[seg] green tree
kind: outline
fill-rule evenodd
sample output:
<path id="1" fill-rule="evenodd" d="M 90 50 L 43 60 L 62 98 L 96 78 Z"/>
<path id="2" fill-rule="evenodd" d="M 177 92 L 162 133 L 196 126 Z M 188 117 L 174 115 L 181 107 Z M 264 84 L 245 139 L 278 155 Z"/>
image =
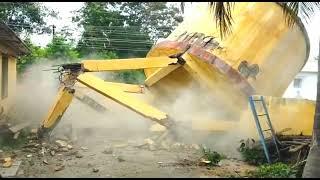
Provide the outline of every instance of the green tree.
<path id="1" fill-rule="evenodd" d="M 28 38 L 24 40 L 24 42 L 28 47 L 30 49 L 30 53 L 27 55 L 20 57 L 19 58 L 17 61 L 17 70 L 18 74 L 19 74 L 23 73 L 26 69 L 27 68 L 33 64 L 38 62 L 42 59 L 41 58 L 45 57 L 46 51 L 45 53 L 45 49 L 43 49 L 40 47 L 34 45 L 29 38 Z"/>
<path id="2" fill-rule="evenodd" d="M 51 60 L 54 60 L 60 58 L 60 59 L 64 59 L 68 61 L 77 60 L 75 59 L 79 58 L 79 53 L 75 50 L 77 49 L 73 48 L 71 43 L 67 42 L 65 38 L 61 36 L 57 36 L 53 38 L 53 39 L 46 47 L 45 57 Z"/>
<path id="3" fill-rule="evenodd" d="M 115 2 L 110 3 L 96 2 L 87 2 L 83 8 L 77 11 L 77 15 L 73 18 L 73 22 L 84 28 L 84 32 L 78 45 L 78 49 L 86 53 L 89 52 L 95 52 L 103 50 L 113 50 L 118 54 L 120 58 L 135 57 L 140 57 L 145 56 L 153 44 L 155 39 L 160 36 L 164 36 L 169 34 L 173 27 L 180 20 L 181 22 L 181 14 L 179 20 L 179 9 L 171 7 L 167 7 L 165 2 Z"/>
<path id="4" fill-rule="evenodd" d="M 21 32 L 30 33 L 50 33 L 51 31 L 44 18 L 48 16 L 56 17 L 56 13 L 54 11 L 50 10 L 44 6 L 40 3 L 36 2 L 30 2 L 26 3 L 18 2 L 1 2 L 0 5 L 0 20 L 4 21 L 5 23 L 9 25 L 9 27 L 17 33 L 23 33 Z"/>

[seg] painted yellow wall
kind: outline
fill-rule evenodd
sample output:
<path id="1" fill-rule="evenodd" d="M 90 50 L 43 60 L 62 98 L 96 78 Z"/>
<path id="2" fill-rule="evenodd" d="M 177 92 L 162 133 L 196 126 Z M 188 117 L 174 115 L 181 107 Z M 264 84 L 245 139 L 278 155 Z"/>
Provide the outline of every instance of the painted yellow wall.
<path id="1" fill-rule="evenodd" d="M 16 93 L 16 58 L 11 56 L 9 56 L 8 63 L 8 97 L 4 99 L 0 99 L 0 106 L 3 107 L 5 114 L 11 108 L 14 102 L 15 97 Z M 1 86 L 2 76 L 2 57 L 0 54 L 0 84 Z M 1 87 L 0 89 L 0 95 L 1 93 Z"/>
<path id="2" fill-rule="evenodd" d="M 304 135 L 312 135 L 313 122 L 315 107 L 315 103 L 314 101 L 299 99 L 282 98 L 278 97 L 264 96 L 266 102 L 271 121 L 275 131 L 278 132 L 287 128 L 292 129 L 283 134 L 298 135 L 301 133 Z M 226 131 L 238 133 L 241 136 L 246 136 L 251 137 L 258 138 L 258 134 L 255 122 L 253 117 L 252 112 L 248 104 L 248 108 L 242 112 L 241 116 L 241 120 L 237 122 L 232 122 L 228 121 L 208 119 L 194 118 L 193 125 L 193 130 L 218 131 Z M 260 118 L 261 120 L 262 129 L 268 129 L 263 118 Z M 257 112 L 261 115 L 263 111 L 261 111 L 262 106 L 257 102 L 257 108 L 261 113 Z"/>

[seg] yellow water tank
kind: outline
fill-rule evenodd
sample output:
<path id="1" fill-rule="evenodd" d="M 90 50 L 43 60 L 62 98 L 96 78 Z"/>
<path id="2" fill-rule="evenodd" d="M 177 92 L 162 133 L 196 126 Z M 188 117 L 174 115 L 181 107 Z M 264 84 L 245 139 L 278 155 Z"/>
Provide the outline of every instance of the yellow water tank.
<path id="1" fill-rule="evenodd" d="M 155 84 L 149 87 L 149 102 L 164 111 L 179 121 L 190 119 L 194 122 L 210 119 L 221 122 L 232 121 L 241 121 L 243 110 L 248 108 L 248 95 L 258 94 L 281 97 L 284 92 L 297 73 L 304 67 L 309 55 L 309 41 L 303 24 L 299 21 L 291 28 L 287 26 L 280 4 L 273 2 L 236 2 L 232 9 L 233 22 L 232 33 L 222 39 L 215 22 L 213 13 L 207 3 L 196 5 L 184 20 L 165 40 L 155 44 L 148 54 L 147 57 L 156 56 L 171 55 L 187 49 L 191 45 L 185 56 L 192 62 L 192 66 L 187 67 L 185 65 L 175 70 Z M 159 69 L 154 68 L 143 70 L 148 78 Z M 229 127 L 224 124 L 215 123 L 217 129 Z"/>

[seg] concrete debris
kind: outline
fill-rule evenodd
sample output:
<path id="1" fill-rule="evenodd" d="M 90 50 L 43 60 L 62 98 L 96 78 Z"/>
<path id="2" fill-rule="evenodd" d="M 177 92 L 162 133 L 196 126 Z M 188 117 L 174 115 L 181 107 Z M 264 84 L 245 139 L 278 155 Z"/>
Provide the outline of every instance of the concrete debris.
<path id="1" fill-rule="evenodd" d="M 122 143 L 124 144 L 120 144 L 114 145 L 114 148 L 123 148 L 128 146 L 128 144 L 126 143 Z"/>
<path id="2" fill-rule="evenodd" d="M 73 146 L 69 144 L 68 143 L 67 147 L 69 150 L 73 149 Z"/>
<path id="3" fill-rule="evenodd" d="M 64 147 L 59 150 L 62 152 L 68 152 L 70 150 L 66 147 Z"/>
<path id="4" fill-rule="evenodd" d="M 200 148 L 200 146 L 196 144 L 193 144 L 190 146 L 194 149 L 199 150 Z"/>
<path id="5" fill-rule="evenodd" d="M 0 149 L 0 153 L 3 153 L 3 150 Z"/>
<path id="6" fill-rule="evenodd" d="M 56 140 L 55 143 L 60 147 L 66 147 L 68 145 L 67 142 L 66 142 L 62 140 Z"/>
<path id="7" fill-rule="evenodd" d="M 50 153 L 51 156 L 54 156 L 55 155 L 55 151 L 53 150 L 51 150 Z"/>
<path id="8" fill-rule="evenodd" d="M 184 145 L 180 143 L 179 143 L 175 143 L 171 146 L 174 148 L 180 148 Z"/>
<path id="9" fill-rule="evenodd" d="M 163 162 L 156 162 L 159 164 L 163 164 Z"/>
<path id="10" fill-rule="evenodd" d="M 126 161 L 120 156 L 118 156 L 117 159 L 120 163 L 121 162 Z"/>
<path id="11" fill-rule="evenodd" d="M 149 150 L 151 151 L 155 151 L 156 149 L 155 145 L 151 144 L 149 144 Z"/>
<path id="12" fill-rule="evenodd" d="M 2 166 L 2 167 L 7 168 L 11 167 L 13 163 L 13 161 L 11 157 L 6 157 L 8 158 L 4 158 L 4 162 Z"/>
<path id="13" fill-rule="evenodd" d="M 77 155 L 78 153 L 78 151 L 72 151 L 65 154 L 67 156 Z"/>
<path id="14" fill-rule="evenodd" d="M 104 151 L 101 153 L 108 154 L 112 154 L 113 153 L 113 149 L 110 147 L 106 147 Z"/>
<path id="15" fill-rule="evenodd" d="M 56 171 L 60 171 L 64 169 L 66 167 L 62 164 L 57 164 L 54 170 Z"/>
<path id="16" fill-rule="evenodd" d="M 81 149 L 85 151 L 89 149 L 86 147 L 81 147 Z"/>
<path id="17" fill-rule="evenodd" d="M 202 158 L 201 157 L 199 164 L 199 166 L 206 166 L 212 162 L 207 160 L 206 160 Z"/>
<path id="18" fill-rule="evenodd" d="M 48 165 L 49 164 L 47 160 L 45 159 L 44 158 L 43 163 Z"/>
<path id="19" fill-rule="evenodd" d="M 100 171 L 99 170 L 98 168 L 93 168 L 92 171 L 96 173 Z"/>
<path id="20" fill-rule="evenodd" d="M 46 150 L 43 146 L 41 149 L 41 155 L 44 156 L 46 152 Z"/>
<path id="21" fill-rule="evenodd" d="M 148 138 L 144 140 L 145 143 L 151 145 L 149 144 L 154 144 L 154 141 L 149 138 Z"/>
<path id="22" fill-rule="evenodd" d="M 19 135 L 20 135 L 20 131 L 16 133 L 15 133 L 13 137 L 13 139 L 18 139 Z"/>
<path id="23" fill-rule="evenodd" d="M 161 147 L 167 150 L 171 149 L 170 148 L 168 144 L 169 143 L 167 143 L 164 141 L 161 142 Z"/>
<path id="24" fill-rule="evenodd" d="M 29 154 L 25 157 L 30 158 L 32 157 L 32 154 Z"/>
<path id="25" fill-rule="evenodd" d="M 78 153 L 77 155 L 76 153 L 76 158 L 82 158 L 83 156 L 83 155 Z"/>

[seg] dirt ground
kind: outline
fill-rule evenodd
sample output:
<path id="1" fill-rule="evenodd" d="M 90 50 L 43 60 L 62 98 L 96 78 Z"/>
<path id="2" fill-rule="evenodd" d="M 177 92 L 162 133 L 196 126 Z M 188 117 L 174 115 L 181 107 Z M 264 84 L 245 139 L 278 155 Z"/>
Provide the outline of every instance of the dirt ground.
<path id="1" fill-rule="evenodd" d="M 47 143 L 34 147 L 36 143 L 31 140 L 28 147 L 14 150 L 17 155 L 14 160 L 17 161 L 21 160 L 22 162 L 17 173 L 17 177 L 111 177 L 163 177 L 242 177 L 246 176 L 246 171 L 255 169 L 255 167 L 248 165 L 240 160 L 228 158 L 220 161 L 219 166 L 199 166 L 199 160 L 202 155 L 201 149 L 196 144 L 188 144 L 176 143 L 172 144 L 166 148 L 150 148 L 150 146 L 136 147 L 144 143 L 144 139 L 138 134 L 132 135 L 131 138 L 119 136 L 116 132 L 109 131 L 107 137 L 100 134 L 97 130 L 81 129 L 87 133 L 81 132 L 76 141 L 65 141 L 72 145 L 72 149 L 65 149 L 60 152 L 62 148 L 56 148 L 54 156 L 50 152 L 53 148 Z M 47 150 L 41 154 L 41 146 Z M 56 139 L 52 139 L 50 144 L 55 144 Z M 57 171 L 56 167 L 64 167 Z M 35 153 L 30 151 L 35 149 Z"/>

